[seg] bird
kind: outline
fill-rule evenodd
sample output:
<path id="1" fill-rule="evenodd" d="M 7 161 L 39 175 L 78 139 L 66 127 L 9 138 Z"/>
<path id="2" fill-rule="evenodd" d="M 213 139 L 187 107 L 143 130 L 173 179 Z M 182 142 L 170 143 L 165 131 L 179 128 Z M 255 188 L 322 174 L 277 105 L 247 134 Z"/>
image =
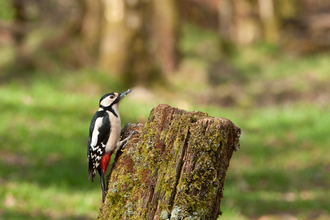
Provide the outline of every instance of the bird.
<path id="1" fill-rule="evenodd" d="M 119 113 L 119 105 L 122 99 L 133 90 L 128 89 L 126 92 L 120 93 L 114 92 L 103 95 L 100 99 L 99 104 L 99 108 L 96 112 L 92 118 L 89 129 L 89 134 L 87 150 L 88 174 L 89 182 L 92 177 L 92 182 L 94 181 L 95 175 L 97 171 L 99 173 L 102 191 L 102 202 L 104 202 L 106 193 L 105 190 L 105 179 L 104 177 L 112 155 L 114 151 L 125 148 L 129 140 L 135 132 L 133 130 L 128 137 L 121 141 L 119 141 L 121 133 L 121 121 Z"/>

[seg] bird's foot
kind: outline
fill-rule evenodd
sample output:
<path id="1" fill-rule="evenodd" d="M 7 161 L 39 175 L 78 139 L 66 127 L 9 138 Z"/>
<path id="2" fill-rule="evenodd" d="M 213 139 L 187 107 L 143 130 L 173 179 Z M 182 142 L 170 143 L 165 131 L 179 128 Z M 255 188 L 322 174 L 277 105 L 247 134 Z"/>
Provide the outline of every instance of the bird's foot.
<path id="1" fill-rule="evenodd" d="M 125 148 L 128 143 L 128 142 L 135 133 L 139 133 L 136 131 L 131 131 L 128 137 L 127 136 L 124 140 L 120 141 L 119 147 L 118 151 L 120 149 L 124 150 L 122 149 L 126 149 Z"/>

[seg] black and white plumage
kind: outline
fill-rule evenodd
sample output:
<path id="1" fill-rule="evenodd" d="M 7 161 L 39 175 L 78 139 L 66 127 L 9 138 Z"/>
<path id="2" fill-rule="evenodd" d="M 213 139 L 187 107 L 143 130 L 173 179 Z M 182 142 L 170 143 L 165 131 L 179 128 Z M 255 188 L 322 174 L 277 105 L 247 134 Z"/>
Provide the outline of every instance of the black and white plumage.
<path id="1" fill-rule="evenodd" d="M 120 136 L 121 132 L 121 121 L 119 113 L 119 102 L 132 90 L 129 90 L 123 93 L 108 93 L 101 97 L 99 104 L 99 109 L 94 115 L 91 121 L 89 131 L 89 135 L 87 151 L 87 160 L 89 165 L 88 170 L 88 179 L 92 178 L 93 183 L 95 175 L 98 170 L 101 181 L 102 195 L 103 203 L 105 198 L 105 185 L 104 176 L 106 172 L 111 156 L 114 151 L 125 147 L 131 137 L 134 133 L 133 131 L 128 137 L 121 141 L 119 141 Z"/>
<path id="2" fill-rule="evenodd" d="M 102 110 L 98 110 L 95 114 L 92 119 L 89 132 L 88 151 L 87 156 L 89 164 L 89 171 L 88 175 L 89 179 L 92 174 L 92 180 L 93 182 L 98 167 L 99 167 L 102 158 L 105 153 L 106 147 L 106 145 L 110 136 L 111 126 L 110 117 L 109 119 L 109 114 Z"/>

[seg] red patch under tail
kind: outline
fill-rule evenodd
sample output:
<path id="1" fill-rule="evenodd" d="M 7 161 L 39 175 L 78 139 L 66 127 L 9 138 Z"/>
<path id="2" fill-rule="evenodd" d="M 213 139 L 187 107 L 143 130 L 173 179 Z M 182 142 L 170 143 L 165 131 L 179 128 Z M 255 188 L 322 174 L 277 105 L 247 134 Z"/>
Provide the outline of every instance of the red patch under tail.
<path id="1" fill-rule="evenodd" d="M 103 155 L 102 159 L 101 160 L 100 165 L 99 167 L 104 174 L 106 173 L 111 157 L 111 156 L 113 152 L 110 152 L 110 153 Z"/>

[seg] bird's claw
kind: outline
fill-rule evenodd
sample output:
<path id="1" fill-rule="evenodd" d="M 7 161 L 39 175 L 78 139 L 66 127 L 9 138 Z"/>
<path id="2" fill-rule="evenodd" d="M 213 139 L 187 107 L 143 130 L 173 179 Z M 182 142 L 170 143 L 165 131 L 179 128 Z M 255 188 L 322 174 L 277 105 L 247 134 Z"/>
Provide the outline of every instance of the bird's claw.
<path id="1" fill-rule="evenodd" d="M 131 131 L 128 137 L 126 137 L 123 141 L 123 145 L 121 146 L 121 150 L 125 149 L 125 148 L 128 143 L 128 142 L 135 133 L 139 133 L 136 131 Z"/>

